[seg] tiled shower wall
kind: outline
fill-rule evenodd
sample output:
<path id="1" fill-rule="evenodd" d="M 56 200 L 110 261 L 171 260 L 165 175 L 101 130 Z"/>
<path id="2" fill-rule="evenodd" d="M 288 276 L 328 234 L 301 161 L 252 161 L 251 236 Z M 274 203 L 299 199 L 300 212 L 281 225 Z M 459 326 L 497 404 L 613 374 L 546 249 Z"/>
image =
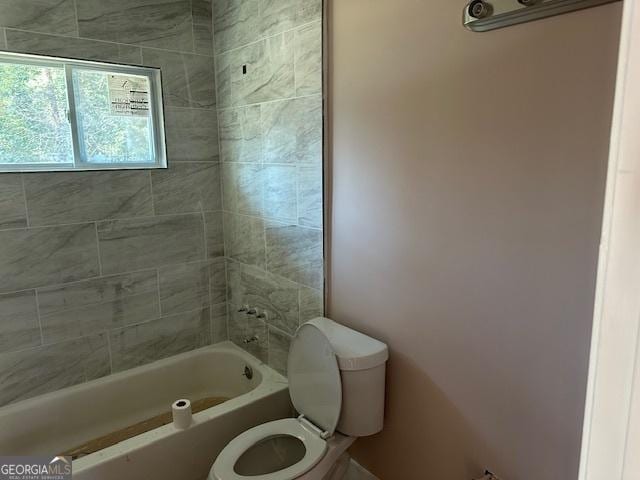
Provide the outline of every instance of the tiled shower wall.
<path id="1" fill-rule="evenodd" d="M 169 170 L 14 174 L 0 174 L 0 405 L 89 380 L 227 338 L 225 267 L 224 261 L 212 32 L 211 0 L 19 0 L 0 0 L 0 47 L 13 51 L 162 67 L 169 160 Z"/>
<path id="2" fill-rule="evenodd" d="M 218 115 L 223 189 L 224 239 L 227 264 L 230 338 L 284 374 L 291 336 L 300 323 L 323 313 L 323 301 L 322 114 L 322 0 L 215 0 L 213 7 Z M 262 318 L 239 311 L 245 304 L 267 315 Z"/>

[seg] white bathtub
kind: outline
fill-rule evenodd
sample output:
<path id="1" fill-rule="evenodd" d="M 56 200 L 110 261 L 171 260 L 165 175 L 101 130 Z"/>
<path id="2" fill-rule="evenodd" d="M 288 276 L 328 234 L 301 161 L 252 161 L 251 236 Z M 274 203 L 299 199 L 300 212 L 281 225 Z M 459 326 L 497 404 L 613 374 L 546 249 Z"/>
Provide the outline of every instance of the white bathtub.
<path id="1" fill-rule="evenodd" d="M 291 409 L 286 378 L 229 342 L 225 342 L 155 362 L 141 367 L 0 408 L 0 455 L 57 454 L 75 446 L 170 410 L 171 403 L 180 398 L 197 399 L 210 396 L 230 397 L 228 401 L 194 414 L 192 426 L 185 430 L 178 430 L 170 423 L 73 461 L 73 478 L 79 480 L 204 480 L 217 455 L 231 439 L 246 429 L 264 422 L 290 416 Z M 253 380 L 248 380 L 243 374 L 246 364 L 253 369 Z"/>

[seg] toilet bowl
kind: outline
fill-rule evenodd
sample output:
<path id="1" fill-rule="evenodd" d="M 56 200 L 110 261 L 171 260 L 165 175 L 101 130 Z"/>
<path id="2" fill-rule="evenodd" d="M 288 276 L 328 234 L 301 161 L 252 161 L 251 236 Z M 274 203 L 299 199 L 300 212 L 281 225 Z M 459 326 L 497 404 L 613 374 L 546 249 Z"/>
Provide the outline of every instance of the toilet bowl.
<path id="1" fill-rule="evenodd" d="M 336 462 L 357 437 L 374 434 L 382 429 L 384 397 L 385 366 L 389 353 L 385 344 L 325 318 L 317 318 L 300 326 L 292 340 L 288 360 L 289 391 L 293 405 L 300 414 L 297 418 L 282 419 L 262 424 L 245 431 L 232 440 L 217 457 L 210 471 L 209 480 L 323 480 L 331 471 Z"/>
<path id="2" fill-rule="evenodd" d="M 209 480 L 290 480 L 294 479 L 321 480 L 331 469 L 335 462 L 353 442 L 355 438 L 336 434 L 328 440 L 323 439 L 297 419 L 283 419 L 260 425 L 244 432 L 231 441 L 213 465 Z"/>

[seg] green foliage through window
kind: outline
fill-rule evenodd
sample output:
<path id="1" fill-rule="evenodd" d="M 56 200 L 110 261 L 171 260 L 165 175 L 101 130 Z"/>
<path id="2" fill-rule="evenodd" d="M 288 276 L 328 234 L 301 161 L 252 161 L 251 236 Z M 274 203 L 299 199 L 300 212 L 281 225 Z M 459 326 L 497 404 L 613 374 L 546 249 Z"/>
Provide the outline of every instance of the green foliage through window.
<path id="1" fill-rule="evenodd" d="M 27 170 L 87 169 L 165 166 L 163 122 L 161 115 L 159 84 L 159 72 L 141 67 L 117 66 L 92 62 L 69 61 L 26 55 L 0 54 L 0 171 Z"/>

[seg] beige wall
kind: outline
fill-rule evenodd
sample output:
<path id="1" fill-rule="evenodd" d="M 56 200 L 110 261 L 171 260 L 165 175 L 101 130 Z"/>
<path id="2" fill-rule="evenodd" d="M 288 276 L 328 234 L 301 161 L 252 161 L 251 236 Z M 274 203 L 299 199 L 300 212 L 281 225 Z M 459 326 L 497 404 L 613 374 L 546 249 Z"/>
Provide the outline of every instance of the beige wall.
<path id="1" fill-rule="evenodd" d="M 352 451 L 358 460 L 383 479 L 467 480 L 488 466 L 508 480 L 569 480 L 577 474 L 596 264 L 614 80 L 620 3 L 482 34 L 467 33 L 460 25 L 462 3 L 449 0 L 344 0 L 329 2 L 332 181 L 331 250 L 328 315 L 385 341 L 390 345 L 386 429 L 381 435 L 359 440 Z"/>

